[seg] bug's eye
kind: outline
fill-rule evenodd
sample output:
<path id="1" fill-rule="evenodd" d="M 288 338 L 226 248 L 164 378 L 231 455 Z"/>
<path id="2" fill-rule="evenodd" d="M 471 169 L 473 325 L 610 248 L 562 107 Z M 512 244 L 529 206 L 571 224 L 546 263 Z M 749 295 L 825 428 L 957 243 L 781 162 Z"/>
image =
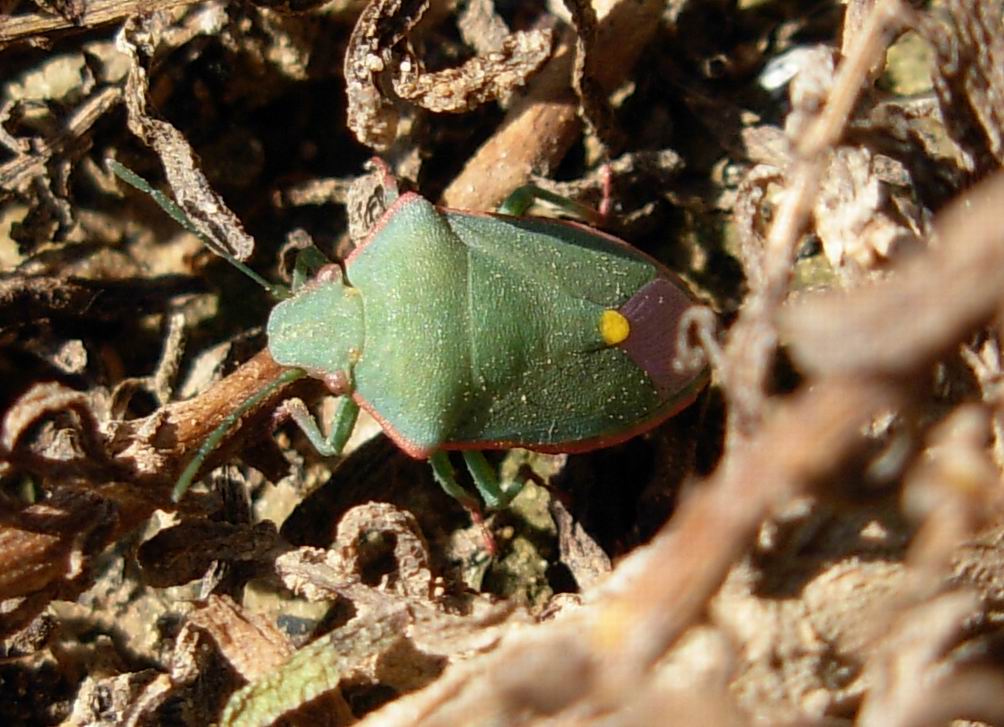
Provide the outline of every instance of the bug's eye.
<path id="1" fill-rule="evenodd" d="M 599 327 L 602 338 L 607 345 L 614 346 L 624 341 L 628 336 L 630 332 L 630 325 L 628 319 L 618 311 L 613 309 L 607 309 L 600 315 Z"/>

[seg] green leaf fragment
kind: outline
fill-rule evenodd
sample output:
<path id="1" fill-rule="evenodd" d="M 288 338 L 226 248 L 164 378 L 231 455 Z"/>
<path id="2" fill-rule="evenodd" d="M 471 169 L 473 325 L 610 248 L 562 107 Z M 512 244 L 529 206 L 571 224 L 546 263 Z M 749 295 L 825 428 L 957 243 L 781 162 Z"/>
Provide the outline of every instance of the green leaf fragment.
<path id="1" fill-rule="evenodd" d="M 230 698 L 220 719 L 220 727 L 257 727 L 271 724 L 286 712 L 296 709 L 338 686 L 346 677 L 364 670 L 378 656 L 387 652 L 403 633 L 403 613 L 392 617 L 384 615 L 378 620 L 365 622 L 353 629 L 352 624 L 322 637 L 297 651 L 283 666 L 238 690 Z"/>

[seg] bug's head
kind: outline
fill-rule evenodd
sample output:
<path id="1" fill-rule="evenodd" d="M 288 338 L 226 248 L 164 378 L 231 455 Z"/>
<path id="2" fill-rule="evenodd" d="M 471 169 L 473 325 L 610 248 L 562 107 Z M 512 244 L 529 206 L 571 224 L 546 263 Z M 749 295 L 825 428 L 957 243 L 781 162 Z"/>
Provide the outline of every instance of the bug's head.
<path id="1" fill-rule="evenodd" d="M 306 370 L 313 376 L 326 380 L 332 377 L 343 377 L 350 382 L 352 369 L 361 351 L 363 336 L 363 304 L 358 290 L 344 283 L 341 269 L 336 265 L 329 265 L 322 268 L 316 277 L 290 297 L 276 305 L 269 316 L 267 331 L 269 351 L 277 363 Z"/>

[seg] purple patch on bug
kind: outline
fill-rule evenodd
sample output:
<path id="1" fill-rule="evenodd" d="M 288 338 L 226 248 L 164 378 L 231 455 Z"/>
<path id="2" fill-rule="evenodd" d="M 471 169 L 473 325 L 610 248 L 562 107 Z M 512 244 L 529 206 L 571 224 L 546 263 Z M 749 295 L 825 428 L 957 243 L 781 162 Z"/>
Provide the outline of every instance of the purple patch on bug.
<path id="1" fill-rule="evenodd" d="M 629 336 L 619 345 L 639 368 L 646 372 L 661 395 L 667 397 L 680 391 L 694 380 L 694 373 L 674 371 L 673 365 L 677 350 L 677 328 L 684 311 L 694 305 L 689 295 L 671 281 L 663 277 L 658 277 L 644 286 L 619 308 L 619 312 L 630 322 Z"/>

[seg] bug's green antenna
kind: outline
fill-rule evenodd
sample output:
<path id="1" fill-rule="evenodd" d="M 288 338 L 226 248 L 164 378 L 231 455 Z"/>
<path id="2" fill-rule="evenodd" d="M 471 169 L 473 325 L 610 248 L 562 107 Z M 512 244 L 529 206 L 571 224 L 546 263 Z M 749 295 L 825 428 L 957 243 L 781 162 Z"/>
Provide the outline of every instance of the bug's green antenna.
<path id="1" fill-rule="evenodd" d="M 169 197 L 152 187 L 149 182 L 114 159 L 107 159 L 106 161 L 110 170 L 123 181 L 138 190 L 148 195 L 173 219 L 182 227 L 198 237 L 214 253 L 225 259 L 235 267 L 264 288 L 274 297 L 281 300 L 290 297 L 290 291 L 284 286 L 270 283 L 245 264 L 238 260 L 216 240 L 197 228 L 183 210 Z"/>
<path id="2" fill-rule="evenodd" d="M 256 406 L 280 388 L 287 384 L 307 376 L 306 370 L 294 368 L 286 370 L 268 385 L 264 386 L 247 399 L 221 422 L 203 442 L 192 459 L 179 477 L 172 492 L 172 501 L 179 502 L 191 485 L 196 475 L 207 457 L 217 446 L 225 435 L 245 413 Z"/>

